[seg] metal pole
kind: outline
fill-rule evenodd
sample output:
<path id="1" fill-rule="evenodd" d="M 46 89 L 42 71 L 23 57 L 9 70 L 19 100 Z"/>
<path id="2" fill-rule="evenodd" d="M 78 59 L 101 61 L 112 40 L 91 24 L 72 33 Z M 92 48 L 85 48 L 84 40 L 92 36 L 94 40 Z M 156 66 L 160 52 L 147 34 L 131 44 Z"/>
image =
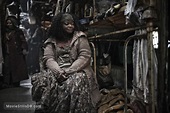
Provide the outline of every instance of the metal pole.
<path id="1" fill-rule="evenodd" d="M 98 35 L 95 34 L 95 36 L 92 36 L 87 39 L 94 39 L 104 37 L 106 36 L 118 34 L 126 32 L 134 31 L 140 29 L 147 27 L 145 26 L 141 26 L 137 27 L 129 28 L 126 29 L 115 31 L 104 34 Z"/>
<path id="2" fill-rule="evenodd" d="M 95 16 L 96 6 L 96 2 L 97 1 L 93 0 L 93 20 L 95 23 Z"/>
<path id="3" fill-rule="evenodd" d="M 145 36 L 147 35 L 145 34 L 141 34 L 139 35 L 135 35 L 129 36 L 126 40 L 124 44 L 124 54 L 125 52 L 124 56 L 125 64 L 124 62 L 125 74 L 124 80 L 125 84 L 124 86 L 125 98 L 125 104 L 124 113 L 127 113 L 127 89 L 128 91 L 127 86 L 127 75 L 128 77 L 127 72 L 127 48 L 128 44 L 131 40 L 135 38 L 137 39 L 141 38 L 140 39 L 142 38 L 147 38 Z"/>
<path id="4" fill-rule="evenodd" d="M 91 46 L 92 44 L 93 52 L 93 58 L 94 62 L 93 60 L 94 64 L 93 63 L 94 66 L 93 67 L 95 75 L 95 79 L 96 77 L 96 51 L 95 46 L 92 41 L 91 43 L 90 41 Z M 97 81 L 96 82 L 97 84 Z"/>
<path id="5" fill-rule="evenodd" d="M 150 96 L 149 105 L 150 111 L 151 113 L 155 113 L 155 90 L 154 92 L 155 88 L 155 82 L 153 72 L 154 74 L 153 64 L 154 66 L 153 59 L 153 33 L 152 35 L 153 29 L 153 22 L 151 21 L 147 23 L 148 28 L 147 26 L 148 37 L 147 35 L 148 43 L 148 50 L 149 48 L 148 53 L 148 58 L 149 66 L 148 64 L 149 68 L 149 76 L 148 74 L 149 80 L 149 86 Z"/>
<path id="6" fill-rule="evenodd" d="M 0 1 L 0 77 L 2 74 L 2 68 L 3 60 L 2 47 L 2 42 L 1 44 L 2 38 L 2 31 L 1 33 L 2 29 L 1 31 L 2 27 L 1 28 L 2 24 L 1 21 L 2 23 L 2 16 L 1 18 L 2 14 L 2 9 L 3 5 L 2 7 L 3 3 L 3 1 L 4 0 Z"/>

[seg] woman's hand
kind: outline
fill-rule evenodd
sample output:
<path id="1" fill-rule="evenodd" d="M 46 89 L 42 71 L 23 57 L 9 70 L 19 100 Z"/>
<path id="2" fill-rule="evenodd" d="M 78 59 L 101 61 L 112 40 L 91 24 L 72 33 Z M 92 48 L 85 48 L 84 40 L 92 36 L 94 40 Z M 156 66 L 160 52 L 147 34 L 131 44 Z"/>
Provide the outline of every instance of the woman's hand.
<path id="1" fill-rule="evenodd" d="M 64 81 L 68 78 L 64 70 L 60 72 L 57 77 L 57 81 L 60 83 Z"/>

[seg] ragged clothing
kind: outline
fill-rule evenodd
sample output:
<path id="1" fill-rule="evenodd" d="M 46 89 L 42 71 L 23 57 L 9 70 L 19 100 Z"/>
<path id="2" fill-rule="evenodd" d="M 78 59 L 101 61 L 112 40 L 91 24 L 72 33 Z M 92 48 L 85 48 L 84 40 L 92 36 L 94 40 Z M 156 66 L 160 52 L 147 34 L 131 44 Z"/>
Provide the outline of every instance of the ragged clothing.
<path id="1" fill-rule="evenodd" d="M 38 90 L 42 93 L 42 97 L 37 100 L 36 98 L 32 98 L 37 102 L 42 104 L 46 107 L 44 107 L 45 112 L 52 113 L 95 113 L 96 111 L 96 105 L 98 102 L 100 98 L 100 93 L 95 78 L 94 73 L 90 65 L 91 53 L 90 47 L 87 41 L 88 41 L 84 33 L 80 32 L 75 32 L 72 40 L 70 44 L 66 46 L 59 46 L 58 42 L 56 40 L 52 39 L 48 39 L 45 43 L 44 55 L 43 60 L 44 64 L 46 64 L 48 70 L 48 66 L 55 66 L 55 67 L 59 72 L 62 68 L 71 74 L 68 75 L 68 79 L 60 83 L 56 80 L 57 75 L 52 74 L 49 70 L 45 72 L 47 76 L 44 76 L 45 79 L 42 79 L 41 83 L 43 83 L 43 80 L 48 81 L 43 84 L 40 84 L 43 86 L 36 86 L 45 90 Z M 36 82 L 37 83 L 35 78 L 36 77 L 32 78 L 32 81 L 33 87 Z M 39 91 L 37 90 L 39 89 L 35 87 L 34 86 L 33 91 L 34 92 Z M 33 93 L 33 97 L 37 95 Z M 50 62 L 50 65 L 47 64 Z"/>
<path id="2" fill-rule="evenodd" d="M 111 90 L 106 89 L 102 89 L 101 91 L 102 97 L 101 95 L 101 99 L 98 105 L 98 113 L 126 113 L 124 109 L 125 109 L 125 96 L 124 91 L 117 88 L 113 89 L 109 89 Z M 133 110 L 132 110 L 130 105 L 128 103 L 127 108 L 127 113 L 134 113 Z"/>

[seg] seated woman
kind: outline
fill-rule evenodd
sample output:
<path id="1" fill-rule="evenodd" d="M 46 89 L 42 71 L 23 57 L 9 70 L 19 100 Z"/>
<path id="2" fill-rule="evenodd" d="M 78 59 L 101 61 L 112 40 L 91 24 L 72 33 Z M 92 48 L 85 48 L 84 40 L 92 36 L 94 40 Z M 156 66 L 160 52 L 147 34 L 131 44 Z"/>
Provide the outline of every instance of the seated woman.
<path id="1" fill-rule="evenodd" d="M 43 93 L 42 98 L 38 101 L 42 101 L 44 98 L 48 100 L 48 102 L 43 102 L 46 106 L 44 112 L 47 113 L 97 113 L 96 105 L 100 98 L 100 94 L 94 73 L 90 65 L 91 55 L 91 50 L 87 39 L 86 34 L 79 29 L 78 23 L 75 18 L 75 17 L 70 14 L 66 13 L 61 13 L 54 17 L 48 34 L 49 38 L 45 42 L 44 47 L 43 62 L 49 73 L 47 76 L 51 77 L 53 79 L 47 79 L 50 83 L 49 87 L 45 89 L 47 90 Z"/>

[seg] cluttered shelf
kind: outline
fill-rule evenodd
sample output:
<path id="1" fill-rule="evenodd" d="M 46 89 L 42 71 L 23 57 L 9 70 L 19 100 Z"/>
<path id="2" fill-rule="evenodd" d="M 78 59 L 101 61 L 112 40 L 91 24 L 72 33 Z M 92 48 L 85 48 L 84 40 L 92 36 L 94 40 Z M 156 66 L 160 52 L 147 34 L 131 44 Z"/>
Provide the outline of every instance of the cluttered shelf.
<path id="1" fill-rule="evenodd" d="M 143 30 L 150 26 L 148 23 L 148 20 L 153 20 L 152 22 L 153 26 L 152 24 L 153 29 L 157 29 L 158 25 L 157 25 L 155 12 L 150 9 L 146 6 L 142 6 L 142 8 L 137 8 L 138 10 L 133 11 L 135 12 L 131 12 L 125 11 L 126 6 L 122 6 L 119 10 L 118 12 L 114 13 L 114 15 L 110 16 L 106 16 L 107 13 L 103 14 L 106 15 L 102 18 L 97 19 L 97 21 L 92 21 L 88 26 L 88 36 L 89 40 L 102 39 L 104 40 L 109 38 L 109 39 L 113 40 L 114 39 L 118 39 L 123 40 L 121 39 L 126 39 L 128 36 L 133 35 L 134 32 L 139 30 Z"/>
<path id="2" fill-rule="evenodd" d="M 130 33 L 128 32 L 132 32 L 139 29 L 146 27 L 144 24 L 144 26 L 140 26 L 134 25 L 130 23 L 126 24 L 126 16 L 125 16 L 123 11 L 121 12 L 120 12 L 114 15 L 98 21 L 88 25 L 88 36 L 89 40 L 98 39 L 100 39 L 104 37 L 107 38 L 105 37 L 113 36 L 110 38 L 114 39 L 112 38 L 119 38 L 119 35 L 122 39 L 122 35 L 125 35 Z"/>
<path id="3" fill-rule="evenodd" d="M 122 11 L 112 16 L 104 18 L 105 19 L 99 20 L 96 22 L 90 24 L 89 27 L 94 27 L 92 28 L 98 27 L 102 27 L 100 28 L 106 27 L 110 27 L 111 26 L 115 28 L 116 29 L 124 29 L 129 27 L 133 27 L 135 25 L 128 23 L 127 25 L 126 22 L 126 16 L 124 15 L 124 11 Z"/>

